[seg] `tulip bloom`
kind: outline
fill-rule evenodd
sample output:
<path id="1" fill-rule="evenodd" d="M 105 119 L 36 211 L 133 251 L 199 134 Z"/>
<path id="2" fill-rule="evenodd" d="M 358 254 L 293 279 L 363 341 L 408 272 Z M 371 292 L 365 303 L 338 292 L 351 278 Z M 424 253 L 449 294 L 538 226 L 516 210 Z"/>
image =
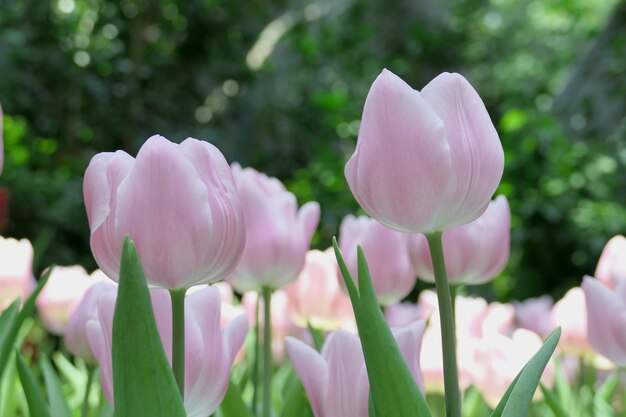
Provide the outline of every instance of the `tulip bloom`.
<path id="1" fill-rule="evenodd" d="M 517 324 L 519 327 L 527 329 L 534 332 L 543 337 L 552 332 L 557 326 L 553 321 L 552 312 L 553 300 L 549 295 L 545 295 L 537 298 L 531 298 L 518 303 L 514 304 Z"/>
<path id="2" fill-rule="evenodd" d="M 122 151 L 98 154 L 91 161 L 85 173 L 83 189 L 91 233 L 91 248 L 97 263 L 107 276 L 118 282 L 122 244 L 126 234 L 134 241 L 148 282 L 153 285 L 169 289 L 185 289 L 197 284 L 212 282 L 222 278 L 234 269 L 241 254 L 245 240 L 245 232 L 239 198 L 228 164 L 218 149 L 209 143 L 190 138 L 177 145 L 160 136 L 153 136 L 146 141 L 135 159 Z"/>
<path id="3" fill-rule="evenodd" d="M 20 298 L 23 302 L 32 291 L 35 285 L 35 281 L 32 274 L 33 248 L 31 244 L 27 239 L 17 240 L 10 238 L 4 238 L 0 236 L 0 312 L 7 307 L 16 299 Z"/>
<path id="4" fill-rule="evenodd" d="M 291 361 L 306 391 L 315 417 L 368 417 L 369 384 L 364 358 L 359 337 L 344 330 L 336 330 L 329 335 L 324 344 L 321 354 L 300 340 L 287 338 L 287 350 Z M 423 383 L 419 366 L 420 345 L 425 323 L 421 321 L 403 329 L 393 329 L 397 343 L 413 377 L 423 392 Z"/>
<path id="5" fill-rule="evenodd" d="M 117 285 L 111 281 L 107 279 L 100 270 L 95 272 L 103 275 L 102 279 L 88 288 L 77 307 L 71 314 L 64 331 L 64 337 L 65 343 L 69 351 L 76 356 L 81 358 L 87 362 L 93 364 L 97 362 L 92 350 L 89 344 L 87 334 L 87 322 L 98 319 L 98 309 L 100 297 L 108 295 L 115 297 L 117 293 Z"/>
<path id="6" fill-rule="evenodd" d="M 283 184 L 278 179 L 269 177 L 251 168 L 242 169 L 238 164 L 233 164 L 232 171 L 241 199 L 245 221 L 246 237 L 245 247 L 239 264 L 232 274 L 226 278 L 236 291 L 243 293 L 249 291 L 261 291 L 264 286 L 273 290 L 280 288 L 296 279 L 303 266 L 312 236 L 318 224 L 320 216 L 320 208 L 317 202 L 305 203 L 299 211 L 295 195 L 286 190 Z"/>
<path id="7" fill-rule="evenodd" d="M 559 346 L 563 352 L 573 354 L 579 355 L 589 351 L 590 347 L 587 336 L 587 324 L 585 296 L 583 291 L 579 286 L 571 289 L 564 295 L 562 299 L 556 302 L 552 310 L 552 320 L 556 326 L 561 326 L 561 336 L 559 342 Z"/>
<path id="8" fill-rule="evenodd" d="M 384 315 L 390 327 L 405 327 L 419 320 L 426 320 L 431 311 L 426 311 L 423 307 L 409 302 L 403 302 L 390 305 L 385 308 Z"/>
<path id="9" fill-rule="evenodd" d="M 496 200 L 492 201 L 486 211 L 476 220 L 467 224 L 447 229 L 443 233 L 443 247 L 449 282 L 455 284 L 481 284 L 491 280 L 501 273 L 508 261 L 510 250 L 510 211 L 507 199 L 503 196 L 499 196 Z M 418 277 L 422 280 L 433 283 L 435 279 L 430 251 L 426 239 L 423 235 L 414 235 L 412 245 L 413 258 Z"/>
<path id="10" fill-rule="evenodd" d="M 284 289 L 287 296 L 290 311 L 298 324 L 305 327 L 309 321 L 315 328 L 330 330 L 348 325 L 354 327 L 354 316 L 350 300 L 340 289 L 338 278 L 337 263 L 333 249 L 331 248 L 323 252 L 318 250 L 312 250 L 307 253 L 304 267 L 296 280 Z"/>
<path id="11" fill-rule="evenodd" d="M 416 282 L 416 274 L 411 260 L 410 247 L 410 235 L 392 230 L 373 219 L 362 216 L 356 218 L 349 214 L 342 221 L 338 242 L 350 274 L 355 278 L 358 274 L 357 245 L 361 246 L 367 260 L 368 266 L 374 289 L 380 304 L 387 305 L 399 301 L 409 294 Z M 345 285 L 342 278 L 340 284 L 345 291 Z"/>
<path id="12" fill-rule="evenodd" d="M 65 328 L 72 314 L 79 304 L 87 291 L 91 286 L 107 278 L 98 271 L 89 276 L 82 266 L 77 265 L 68 267 L 59 266 L 54 268 L 47 282 L 36 301 L 37 309 L 44 325 L 50 333 L 57 335 L 63 334 Z"/>
<path id="13" fill-rule="evenodd" d="M 345 176 L 356 199 L 369 215 L 387 226 L 400 231 L 430 233 L 471 222 L 479 217 L 485 210 L 500 181 L 503 172 L 504 154 L 498 135 L 478 94 L 464 77 L 458 74 L 443 73 L 434 79 L 420 92 L 413 89 L 396 75 L 384 69 L 370 88 L 364 107 L 356 150 L 345 166 Z"/>
<path id="14" fill-rule="evenodd" d="M 626 334 L 624 330 L 626 326 L 626 282 L 619 282 L 614 289 L 609 287 L 600 281 L 587 276 L 583 279 L 582 288 L 585 296 L 588 339 L 593 349 L 617 365 L 626 367 Z"/>
<path id="15" fill-rule="evenodd" d="M 611 238 L 604 248 L 600 257 L 595 273 L 595 278 L 599 280 L 606 285 L 612 288 L 614 288 L 618 282 L 626 282 L 626 237 L 619 235 Z"/>
<path id="16" fill-rule="evenodd" d="M 216 411 L 224 397 L 230 380 L 230 372 L 232 364 L 238 351 L 241 347 L 248 331 L 248 326 L 245 314 L 233 320 L 221 331 L 220 326 L 220 295 L 218 290 L 210 286 L 185 297 L 185 383 L 184 404 L 188 417 L 206 417 Z M 113 405 L 113 391 L 111 347 L 113 318 L 116 296 L 113 292 L 101 295 L 98 305 L 98 319 L 89 321 L 87 325 L 87 333 L 89 344 L 100 366 L 102 387 L 109 402 Z M 155 289 L 150 291 L 158 330 L 168 359 L 171 363 L 172 330 L 171 303 L 168 291 Z"/>

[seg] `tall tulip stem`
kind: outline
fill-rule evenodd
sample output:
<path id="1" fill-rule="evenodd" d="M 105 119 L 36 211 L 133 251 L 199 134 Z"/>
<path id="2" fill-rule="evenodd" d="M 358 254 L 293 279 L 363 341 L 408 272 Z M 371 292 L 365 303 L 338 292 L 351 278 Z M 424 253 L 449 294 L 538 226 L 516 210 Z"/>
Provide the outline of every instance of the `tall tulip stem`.
<path id="1" fill-rule="evenodd" d="M 184 306 L 186 289 L 170 290 L 172 313 L 172 367 L 175 378 L 181 394 L 181 398 L 184 398 L 185 366 L 185 311 Z"/>
<path id="2" fill-rule="evenodd" d="M 96 367 L 92 365 L 88 365 L 87 370 L 87 380 L 85 385 L 85 389 L 83 401 L 81 408 L 81 417 L 88 417 L 90 412 L 89 397 Z"/>
<path id="3" fill-rule="evenodd" d="M 435 232 L 425 236 L 427 237 L 433 263 L 440 318 L 443 355 L 444 381 L 446 412 L 447 417 L 461 417 L 461 398 L 458 377 L 458 372 L 456 354 L 456 345 L 455 328 L 452 302 L 445 264 L 442 242 L 442 232 Z"/>
<path id="4" fill-rule="evenodd" d="M 272 366 L 271 313 L 271 289 L 265 286 L 262 290 L 263 301 L 264 305 L 264 326 L 263 324 L 264 335 L 263 339 L 264 347 L 263 353 L 264 355 L 263 378 L 263 392 L 262 415 L 264 417 L 270 417 L 271 386 Z"/>

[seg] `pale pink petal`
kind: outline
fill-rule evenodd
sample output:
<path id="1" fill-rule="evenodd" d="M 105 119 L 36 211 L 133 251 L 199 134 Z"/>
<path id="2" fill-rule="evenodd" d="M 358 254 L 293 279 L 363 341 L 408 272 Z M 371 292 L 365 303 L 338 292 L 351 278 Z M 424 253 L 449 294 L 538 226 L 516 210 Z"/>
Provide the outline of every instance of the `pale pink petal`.
<path id="1" fill-rule="evenodd" d="M 325 417 L 324 413 L 328 380 L 328 366 L 320 354 L 312 348 L 303 342 L 297 339 L 290 337 L 286 339 L 286 347 L 290 360 L 304 387 L 310 402 L 315 417 Z"/>

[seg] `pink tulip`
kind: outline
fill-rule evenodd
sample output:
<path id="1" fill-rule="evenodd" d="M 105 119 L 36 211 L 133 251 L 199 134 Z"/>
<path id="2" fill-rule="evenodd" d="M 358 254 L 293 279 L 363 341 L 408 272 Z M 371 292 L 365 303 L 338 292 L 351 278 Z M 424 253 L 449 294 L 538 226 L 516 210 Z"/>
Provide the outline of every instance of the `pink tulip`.
<path id="1" fill-rule="evenodd" d="M 515 377 L 531 358 L 542 346 L 542 339 L 536 334 L 524 329 L 518 329 L 510 337 L 500 334 L 492 334 L 480 340 L 475 350 L 475 364 L 473 368 L 474 374 L 474 383 L 481 392 L 485 400 L 492 408 L 496 406 Z M 553 365 L 549 363 L 542 377 L 542 382 L 550 387 L 553 377 Z"/>
<path id="2" fill-rule="evenodd" d="M 307 253 L 304 267 L 296 280 L 284 289 L 287 296 L 289 308 L 295 321 L 301 326 L 306 327 L 309 321 L 313 327 L 325 330 L 330 330 L 347 326 L 353 327 L 354 317 L 350 300 L 340 289 L 338 279 L 337 262 L 332 248 L 325 251 L 312 250 Z"/>
<path id="3" fill-rule="evenodd" d="M 587 336 L 587 323 L 585 297 L 583 291 L 579 286 L 571 289 L 564 295 L 562 299 L 556 302 L 552 310 L 552 319 L 556 326 L 561 326 L 561 336 L 559 342 L 559 346 L 564 353 L 580 355 L 590 351 L 590 347 Z"/>
<path id="4" fill-rule="evenodd" d="M 287 338 L 287 352 L 296 372 L 300 378 L 307 394 L 315 417 L 368 417 L 369 382 L 359 337 L 344 330 L 336 330 L 329 335 L 324 344 L 321 354 L 311 347 L 299 340 L 291 338 Z M 394 329 L 394 336 L 412 374 L 419 386 L 424 389 L 418 360 L 420 353 L 421 340 L 424 330 L 423 320 L 403 329 Z"/>
<path id="5" fill-rule="evenodd" d="M 583 279 L 582 287 L 586 302 L 586 317 L 589 342 L 593 349 L 619 366 L 626 366 L 626 361 L 626 317 L 626 282 L 619 281 L 615 288 L 610 288 L 600 281 L 587 276 Z"/>
<path id="6" fill-rule="evenodd" d="M 102 272 L 98 270 L 94 274 L 98 273 L 102 274 L 102 279 L 88 288 L 77 307 L 71 314 L 64 331 L 64 337 L 65 343 L 69 351 L 76 356 L 81 358 L 92 365 L 97 362 L 92 350 L 89 344 L 87 334 L 87 322 L 98 319 L 98 309 L 100 297 L 105 296 L 109 294 L 115 297 L 117 293 L 117 285 L 110 280 L 106 278 Z"/>
<path id="7" fill-rule="evenodd" d="M 220 295 L 218 289 L 208 287 L 185 297 L 185 383 L 184 404 L 188 417 L 206 417 L 216 411 L 224 397 L 230 380 L 230 370 L 236 354 L 244 342 L 248 329 L 246 317 L 242 316 L 230 322 L 222 332 L 220 328 Z M 100 366 L 102 387 L 108 400 L 113 405 L 113 396 L 111 346 L 112 325 L 116 294 L 107 293 L 100 297 L 98 309 L 98 319 L 89 321 L 87 328 L 89 344 Z M 172 330 L 170 297 L 168 291 L 156 289 L 151 291 L 152 303 L 158 328 L 167 357 L 171 363 Z"/>
<path id="8" fill-rule="evenodd" d="M 190 138 L 177 145 L 160 136 L 153 136 L 146 141 L 135 159 L 122 151 L 98 154 L 91 161 L 85 173 L 83 188 L 91 233 L 91 247 L 95 258 L 104 273 L 114 280 L 118 280 L 122 244 L 126 234 L 135 242 L 148 283 L 170 289 L 187 288 L 197 284 L 218 281 L 235 268 L 242 251 L 245 240 L 245 232 L 238 194 L 227 163 L 220 151 L 209 143 Z"/>
<path id="9" fill-rule="evenodd" d="M 295 280 L 303 267 L 306 253 L 309 247 L 312 236 L 318 224 L 320 216 L 320 208 L 317 202 L 305 203 L 299 211 L 295 195 L 286 190 L 283 184 L 278 179 L 269 177 L 251 168 L 242 169 L 238 164 L 233 164 L 232 170 L 240 195 L 244 214 L 246 233 L 246 243 L 240 263 L 232 274 L 226 278 L 238 292 L 259 291 L 264 287 L 278 289 Z"/>
<path id="10" fill-rule="evenodd" d="M 32 291 L 35 285 L 35 281 L 32 274 L 33 248 L 31 244 L 27 239 L 17 240 L 10 238 L 4 238 L 0 236 L 0 312 L 7 307 L 16 299 L 20 299 L 24 301 Z"/>
<path id="11" fill-rule="evenodd" d="M 477 219 L 470 223 L 445 230 L 443 234 L 443 247 L 449 283 L 457 284 L 481 284 L 491 280 L 501 273 L 508 261 L 510 249 L 510 210 L 506 197 L 500 195 L 496 200 L 492 201 L 486 211 Z M 414 235 L 412 243 L 413 257 L 418 277 L 428 282 L 435 281 L 430 251 L 426 239 L 423 235 Z"/>
<path id="12" fill-rule="evenodd" d="M 464 77 L 458 74 L 443 73 L 434 79 L 419 93 L 390 71 L 383 70 L 371 87 L 365 103 L 356 151 L 345 166 L 345 176 L 356 199 L 369 215 L 386 225 L 399 231 L 429 233 L 464 224 L 477 219 L 485 210 L 500 181 L 503 172 L 504 156 L 498 135 L 478 94 Z"/>
<path id="13" fill-rule="evenodd" d="M 63 334 L 65 328 L 72 314 L 79 304 L 86 292 L 90 287 L 106 278 L 99 273 L 95 273 L 89 276 L 83 267 L 77 265 L 68 267 L 58 266 L 54 268 L 47 283 L 40 294 L 36 301 L 37 309 L 44 325 L 50 333 L 57 335 Z"/>
<path id="14" fill-rule="evenodd" d="M 361 246 L 365 255 L 376 295 L 381 305 L 387 305 L 399 301 L 408 295 L 415 285 L 416 277 L 410 254 L 410 235 L 392 230 L 373 219 L 363 216 L 356 218 L 349 214 L 342 221 L 338 242 L 348 269 L 356 281 L 358 269 L 357 245 Z M 345 288 L 342 277 L 340 279 L 341 287 Z"/>
<path id="15" fill-rule="evenodd" d="M 409 302 L 401 302 L 403 303 L 398 303 L 387 306 L 385 310 L 385 317 L 390 327 L 405 327 L 419 320 L 426 320 L 430 313 L 420 306 Z"/>
<path id="16" fill-rule="evenodd" d="M 543 337 L 552 332 L 557 326 L 553 321 L 552 313 L 553 301 L 550 296 L 546 295 L 536 298 L 531 298 L 515 304 L 515 310 L 517 325 L 522 328 L 532 331 Z"/>
<path id="17" fill-rule="evenodd" d="M 626 282 L 626 237 L 619 235 L 611 238 L 604 248 L 600 257 L 595 273 L 595 277 L 609 287 L 614 288 L 618 282 Z"/>

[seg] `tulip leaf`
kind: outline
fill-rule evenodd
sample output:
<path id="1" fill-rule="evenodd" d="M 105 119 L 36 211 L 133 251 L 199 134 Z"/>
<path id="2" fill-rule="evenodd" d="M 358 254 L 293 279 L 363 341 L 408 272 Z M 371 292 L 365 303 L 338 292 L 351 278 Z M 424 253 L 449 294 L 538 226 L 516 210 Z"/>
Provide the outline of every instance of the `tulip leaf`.
<path id="1" fill-rule="evenodd" d="M 432 415 L 425 400 L 412 375 L 400 351 L 393 335 L 382 313 L 377 300 L 363 251 L 358 246 L 358 290 L 346 266 L 335 238 L 333 238 L 333 245 L 340 269 L 349 292 L 355 315 L 363 349 L 370 384 L 371 400 L 374 409 L 377 416 L 425 417 Z"/>
<path id="2" fill-rule="evenodd" d="M 19 301 L 13 303 L 7 311 L 11 310 L 8 317 L 5 319 L 0 318 L 0 324 L 3 324 L 0 328 L 0 377 L 13 351 L 15 342 L 18 336 L 20 328 L 25 320 L 32 315 L 35 309 L 35 303 L 36 299 L 45 285 L 54 267 L 52 265 L 40 279 L 36 288 L 24 303 L 22 309 L 17 313 L 14 306 L 19 305 Z"/>
<path id="3" fill-rule="evenodd" d="M 529 411 L 532 399 L 544 370 L 557 345 L 562 330 L 558 327 L 547 339 L 543 345 L 539 350 L 522 369 L 507 391 L 494 411 L 490 417 L 526 417 Z"/>
<path id="4" fill-rule="evenodd" d="M 44 395 L 34 376 L 19 352 L 16 352 L 16 363 L 19 376 L 27 401 L 31 417 L 51 417 Z"/>
<path id="5" fill-rule="evenodd" d="M 540 388 L 544 397 L 545 402 L 551 410 L 554 413 L 555 417 L 568 417 L 568 415 L 561 405 L 556 395 L 542 384 L 540 384 Z"/>
<path id="6" fill-rule="evenodd" d="M 225 396 L 220 406 L 220 410 L 223 417 L 254 417 L 246 405 L 236 384 L 231 379 Z"/>
<path id="7" fill-rule="evenodd" d="M 40 360 L 40 366 L 42 370 L 46 387 L 51 412 L 54 417 L 72 417 L 61 383 L 55 371 L 48 358 L 43 354 Z"/>
<path id="8" fill-rule="evenodd" d="M 113 322 L 112 352 L 115 413 L 115 417 L 135 417 L 139 416 L 162 417 L 186 417 L 184 406 L 173 374 L 164 351 L 157 328 L 147 285 L 135 246 L 126 236 L 122 251 L 119 286 Z"/>

